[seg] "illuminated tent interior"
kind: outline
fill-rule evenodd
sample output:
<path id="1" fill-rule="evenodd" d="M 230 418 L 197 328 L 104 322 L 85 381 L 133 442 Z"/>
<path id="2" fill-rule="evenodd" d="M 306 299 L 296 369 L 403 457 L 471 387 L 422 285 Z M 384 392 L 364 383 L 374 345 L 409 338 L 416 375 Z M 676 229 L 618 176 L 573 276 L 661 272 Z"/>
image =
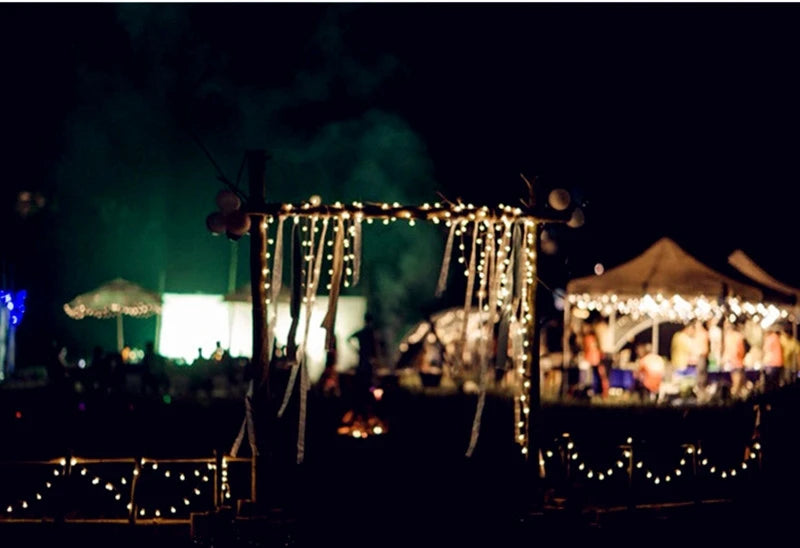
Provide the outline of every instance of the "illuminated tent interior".
<path id="1" fill-rule="evenodd" d="M 250 357 L 252 352 L 252 306 L 246 297 L 247 292 L 241 291 L 228 295 L 165 293 L 163 301 L 163 309 L 159 337 L 161 354 L 167 357 L 181 359 L 190 365 L 196 357 L 199 348 L 206 358 L 214 351 L 217 341 L 235 357 Z M 339 299 L 336 335 L 338 359 L 338 369 L 343 370 L 355 365 L 357 361 L 357 352 L 345 342 L 347 337 L 361 327 L 366 309 L 366 299 L 356 296 L 344 296 Z M 328 306 L 327 296 L 320 296 L 311 309 L 311 325 L 307 349 L 309 376 L 314 381 L 320 377 L 325 364 L 325 331 L 320 325 Z M 279 298 L 275 335 L 281 347 L 285 343 L 290 325 L 289 298 L 287 293 Z M 305 308 L 301 312 L 301 321 L 305 321 Z"/>
<path id="2" fill-rule="evenodd" d="M 662 322 L 688 323 L 696 319 L 703 320 L 730 315 L 752 318 L 765 328 L 779 320 L 789 318 L 790 312 L 785 295 L 756 280 L 747 283 L 738 271 L 729 275 L 721 273 L 700 262 L 668 238 L 662 238 L 637 257 L 598 276 L 590 276 L 571 280 L 567 286 L 567 299 L 564 312 L 565 327 L 571 325 L 572 317 L 585 318 L 594 310 L 608 319 L 615 352 L 619 351 L 629 338 L 649 327 L 653 334 L 653 347 L 658 349 L 658 325 Z M 564 363 L 568 364 L 571 357 L 566 339 L 570 331 L 565 328 Z"/>
<path id="3" fill-rule="evenodd" d="M 399 344 L 400 356 L 397 366 L 399 368 L 412 366 L 421 359 L 427 360 L 426 355 L 428 348 L 437 353 L 436 360 L 441 360 L 440 365 L 447 367 L 457 361 L 459 345 L 462 339 L 464 312 L 463 308 L 458 307 L 443 310 L 431 315 L 429 319 L 421 321 L 404 336 Z M 486 312 L 470 311 L 467 326 L 466 345 L 460 358 L 460 367 L 451 373 L 457 376 L 469 376 L 477 379 L 478 352 L 481 339 L 480 323 L 486 321 Z"/>

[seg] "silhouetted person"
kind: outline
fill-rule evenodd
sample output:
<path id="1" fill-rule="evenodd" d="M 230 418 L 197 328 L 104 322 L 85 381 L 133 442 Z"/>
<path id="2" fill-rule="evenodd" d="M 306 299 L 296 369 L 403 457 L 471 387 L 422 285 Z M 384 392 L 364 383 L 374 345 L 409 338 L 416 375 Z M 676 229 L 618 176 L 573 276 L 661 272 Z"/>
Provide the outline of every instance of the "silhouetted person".
<path id="1" fill-rule="evenodd" d="M 48 378 L 48 382 L 54 387 L 58 389 L 62 388 L 66 380 L 66 359 L 67 349 L 57 343 L 54 339 L 51 343 L 51 354 L 47 362 L 46 367 Z"/>
<path id="2" fill-rule="evenodd" d="M 147 342 L 145 346 L 145 352 L 142 361 L 142 371 L 143 381 L 142 388 L 144 393 L 150 392 L 154 395 L 158 395 L 165 384 L 166 377 L 165 364 L 163 358 L 154 352 L 154 344 L 151 342 Z"/>
<path id="3" fill-rule="evenodd" d="M 198 354 L 194 361 L 191 363 L 192 367 L 195 367 L 202 366 L 206 361 L 202 353 L 202 349 L 200 346 L 198 349 Z"/>
<path id="4" fill-rule="evenodd" d="M 332 348 L 327 350 L 326 357 L 325 368 L 320 380 L 323 395 L 339 396 L 340 392 L 338 378 L 338 374 L 336 370 L 336 366 L 338 361 L 338 357 L 336 345 L 336 339 L 334 336 Z"/>
<path id="5" fill-rule="evenodd" d="M 372 315 L 368 313 L 365 316 L 365 326 L 350 336 L 347 342 L 357 341 L 359 358 L 354 377 L 354 391 L 353 408 L 356 419 L 361 418 L 365 420 L 369 413 L 369 406 L 371 394 L 370 389 L 372 385 L 373 369 L 374 365 L 377 360 L 378 348 L 378 341 Z"/>

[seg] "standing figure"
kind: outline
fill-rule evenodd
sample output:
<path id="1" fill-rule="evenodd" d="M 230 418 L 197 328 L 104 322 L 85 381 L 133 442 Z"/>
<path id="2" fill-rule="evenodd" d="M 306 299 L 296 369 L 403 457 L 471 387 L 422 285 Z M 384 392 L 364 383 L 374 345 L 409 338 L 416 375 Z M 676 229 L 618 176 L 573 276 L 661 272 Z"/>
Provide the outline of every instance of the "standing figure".
<path id="1" fill-rule="evenodd" d="M 351 335 L 348 339 L 349 344 L 356 340 L 358 344 L 358 354 L 359 358 L 354 377 L 354 390 L 353 405 L 354 417 L 356 421 L 366 421 L 370 413 L 370 402 L 373 377 L 373 369 L 378 357 L 378 341 L 372 315 L 368 313 L 365 316 L 365 324 L 363 328 Z"/>
<path id="2" fill-rule="evenodd" d="M 765 390 L 770 390 L 778 387 L 781 383 L 781 379 L 784 365 L 783 358 L 783 349 L 781 344 L 778 326 L 774 325 L 769 328 L 763 339 L 763 361 L 765 377 Z"/>
<path id="3" fill-rule="evenodd" d="M 598 338 L 594 329 L 589 325 L 585 324 L 583 334 L 583 346 L 584 358 L 590 365 L 595 377 L 599 380 L 601 396 L 605 400 L 608 396 L 610 385 L 607 369 L 601 358 L 603 358 Z"/>
<path id="4" fill-rule="evenodd" d="M 739 397 L 743 395 L 744 383 L 745 376 L 744 371 L 745 345 L 744 336 L 734 325 L 726 320 L 724 326 L 723 351 L 723 366 L 726 370 L 731 372 L 731 396 L 735 397 Z"/>

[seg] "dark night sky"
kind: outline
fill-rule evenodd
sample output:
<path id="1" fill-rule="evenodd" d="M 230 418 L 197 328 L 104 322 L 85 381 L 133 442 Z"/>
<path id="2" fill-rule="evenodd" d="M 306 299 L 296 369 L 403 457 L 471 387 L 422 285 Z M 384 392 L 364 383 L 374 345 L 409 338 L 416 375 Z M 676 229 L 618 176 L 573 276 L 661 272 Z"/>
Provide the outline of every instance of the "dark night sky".
<path id="1" fill-rule="evenodd" d="M 511 202 L 523 194 L 519 172 L 538 177 L 541 185 L 569 187 L 586 208 L 585 228 L 558 232 L 559 254 L 544 259 L 542 277 L 561 288 L 567 278 L 588 274 L 596 261 L 610 266 L 633 256 L 663 235 L 671 236 L 702 259 L 718 260 L 739 246 L 785 282 L 800 285 L 794 254 L 798 201 L 797 162 L 800 97 L 796 76 L 800 47 L 798 7 L 791 5 L 536 5 L 356 5 L 167 5 L 0 5 L 0 47 L 4 75 L 2 88 L 3 254 L 6 284 L 30 288 L 27 341 L 46 333 L 78 340 L 77 327 L 64 319 L 60 306 L 73 295 L 119 275 L 155 288 L 163 271 L 168 291 L 223 291 L 227 284 L 228 242 L 209 236 L 202 225 L 219 187 L 213 168 L 188 135 L 197 134 L 230 177 L 235 175 L 245 148 L 269 148 L 274 156 L 268 177 L 271 200 L 300 200 L 318 192 L 327 201 L 350 199 L 433 201 L 436 192 L 481 203 Z M 399 275 L 376 267 L 376 286 L 400 299 L 389 281 L 408 283 L 421 292 L 434 269 L 409 252 L 413 238 L 401 234 L 396 241 L 401 253 L 375 253 L 376 260 L 401 265 Z M 19 190 L 39 191 L 48 199 L 45 209 L 22 220 L 13 210 Z M 246 280 L 246 249 L 241 250 L 240 283 Z M 419 240 L 441 246 L 434 234 L 422 233 Z"/>

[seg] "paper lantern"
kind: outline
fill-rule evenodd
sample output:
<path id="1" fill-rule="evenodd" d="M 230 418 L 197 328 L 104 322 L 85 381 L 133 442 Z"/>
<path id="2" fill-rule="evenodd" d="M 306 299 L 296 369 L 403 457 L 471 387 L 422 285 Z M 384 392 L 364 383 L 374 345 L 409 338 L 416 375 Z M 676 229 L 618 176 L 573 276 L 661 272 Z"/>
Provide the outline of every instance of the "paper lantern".
<path id="1" fill-rule="evenodd" d="M 235 210 L 225 216 L 225 222 L 228 233 L 229 232 L 240 237 L 249 231 L 251 224 L 250 217 L 246 212 L 239 210 Z"/>
<path id="2" fill-rule="evenodd" d="M 206 217 L 206 225 L 209 231 L 215 234 L 221 234 L 225 232 L 226 228 L 226 223 L 225 218 L 222 213 L 218 212 L 213 212 Z"/>
<path id="3" fill-rule="evenodd" d="M 549 205 L 554 209 L 558 211 L 562 211 L 568 208 L 571 200 L 569 192 L 563 189 L 555 189 L 550 192 L 548 199 Z"/>
<path id="4" fill-rule="evenodd" d="M 237 195 L 231 190 L 224 189 L 224 190 L 219 191 L 216 197 L 216 202 L 220 210 L 224 214 L 228 214 L 239 209 L 241 205 L 241 201 Z"/>
<path id="5" fill-rule="evenodd" d="M 557 252 L 558 248 L 557 244 L 554 240 L 550 239 L 545 240 L 543 238 L 540 245 L 542 252 L 548 255 L 553 255 Z"/>
<path id="6" fill-rule="evenodd" d="M 585 220 L 584 214 L 580 208 L 576 208 L 573 212 L 571 217 L 567 224 L 571 227 L 576 228 L 580 227 L 584 224 Z"/>

